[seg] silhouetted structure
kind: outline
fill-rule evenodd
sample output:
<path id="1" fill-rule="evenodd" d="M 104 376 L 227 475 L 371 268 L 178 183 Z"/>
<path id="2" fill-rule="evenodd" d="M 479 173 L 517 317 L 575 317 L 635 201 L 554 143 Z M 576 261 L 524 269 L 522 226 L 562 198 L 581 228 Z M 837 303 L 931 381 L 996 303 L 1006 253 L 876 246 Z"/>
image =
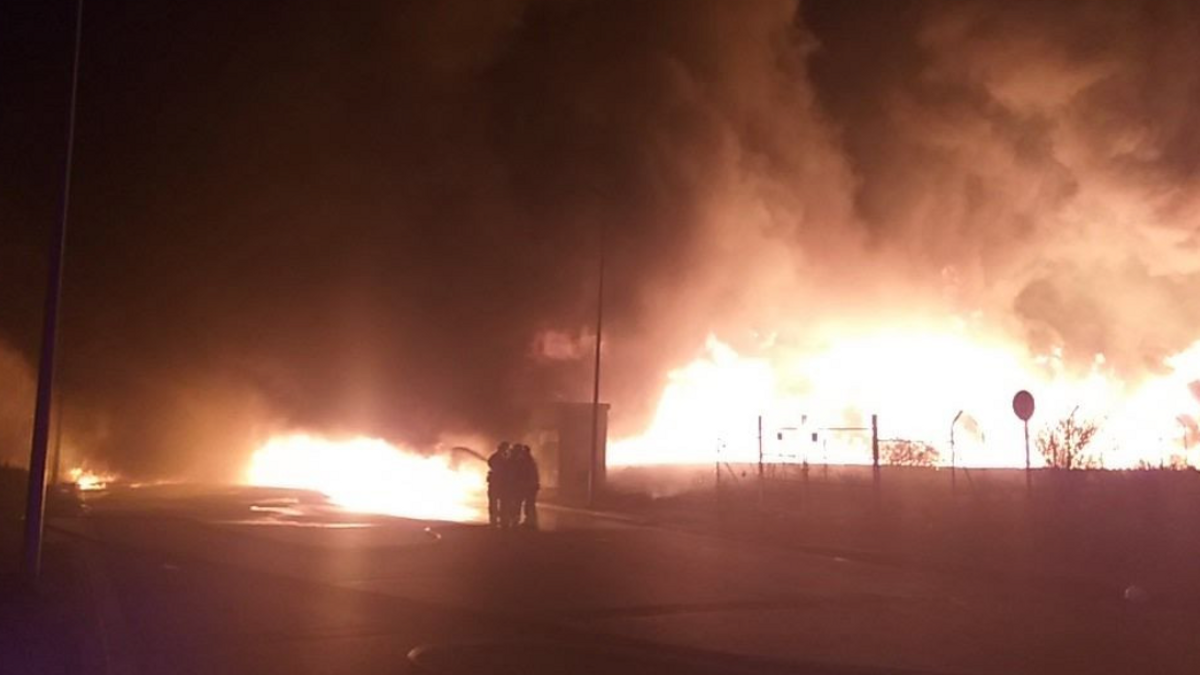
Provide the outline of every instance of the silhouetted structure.
<path id="1" fill-rule="evenodd" d="M 559 499 L 567 503 L 583 505 L 588 503 L 590 473 L 594 471 L 594 488 L 602 493 L 606 478 L 606 459 L 608 404 L 600 404 L 597 419 L 596 463 L 591 464 L 592 445 L 591 438 L 593 407 L 591 403 L 561 402 L 547 405 L 535 412 L 530 437 L 533 453 L 540 465 L 541 485 L 556 489 Z"/>

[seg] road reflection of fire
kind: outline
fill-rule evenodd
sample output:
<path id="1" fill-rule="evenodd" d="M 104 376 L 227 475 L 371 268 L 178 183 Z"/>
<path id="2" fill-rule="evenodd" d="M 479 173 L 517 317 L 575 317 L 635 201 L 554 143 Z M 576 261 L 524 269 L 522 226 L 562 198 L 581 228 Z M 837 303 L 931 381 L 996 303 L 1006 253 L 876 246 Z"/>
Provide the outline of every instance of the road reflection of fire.
<path id="1" fill-rule="evenodd" d="M 396 447 L 382 440 L 362 437 L 340 440 L 298 434 L 273 437 L 253 454 L 246 475 L 246 481 L 253 485 L 316 490 L 325 494 L 334 502 L 349 510 L 416 518 L 461 521 L 479 520 L 481 515 L 480 503 L 485 484 L 483 469 L 473 461 L 457 463 L 442 455 L 425 455 Z"/>

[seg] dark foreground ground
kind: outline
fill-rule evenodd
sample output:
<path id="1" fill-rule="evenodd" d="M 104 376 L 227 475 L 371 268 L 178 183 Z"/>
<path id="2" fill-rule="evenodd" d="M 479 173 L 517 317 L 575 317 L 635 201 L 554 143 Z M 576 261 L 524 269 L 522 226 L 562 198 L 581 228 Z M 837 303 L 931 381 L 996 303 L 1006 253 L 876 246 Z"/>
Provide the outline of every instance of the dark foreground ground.
<path id="1" fill-rule="evenodd" d="M 616 471 L 612 482 L 623 490 L 612 505 L 661 525 L 853 558 L 967 575 L 982 575 L 1019 582 L 1053 583 L 1103 595 L 1137 586 L 1161 602 L 1200 605 L 1200 471 L 1034 471 L 1028 484 L 1024 472 L 1016 470 L 960 470 L 953 478 L 948 470 L 884 466 L 877 483 L 870 467 L 813 467 L 803 476 L 798 466 L 767 468 L 760 483 L 755 465 L 724 466 L 718 490 L 712 466 L 625 468 Z M 656 491 L 657 499 L 641 496 Z"/>
<path id="2" fill-rule="evenodd" d="M 6 589 L 0 627 L 0 671 L 7 673 L 688 673 L 867 673 L 890 672 L 985 673 L 1195 673 L 1200 662 L 1200 603 L 1186 591 L 1191 579 L 1145 580 L 1150 589 L 1127 598 L 1121 580 L 1129 567 L 1101 574 L 1063 574 L 1061 555 L 1039 571 L 1035 556 L 1009 551 L 1019 565 L 981 559 L 974 543 L 970 555 L 955 555 L 941 535 L 926 535 L 938 548 L 898 547 L 880 532 L 878 548 L 853 518 L 836 521 L 844 536 L 805 527 L 808 517 L 793 509 L 756 513 L 743 502 L 717 509 L 711 495 L 609 504 L 618 514 L 546 508 L 544 533 L 498 533 L 476 525 L 428 523 L 342 514 L 309 495 L 249 489 L 143 488 L 92 499 L 87 515 L 53 518 L 44 589 L 36 597 Z M 907 528 L 910 517 L 863 519 Z M 1007 527 L 988 520 L 983 529 Z"/>

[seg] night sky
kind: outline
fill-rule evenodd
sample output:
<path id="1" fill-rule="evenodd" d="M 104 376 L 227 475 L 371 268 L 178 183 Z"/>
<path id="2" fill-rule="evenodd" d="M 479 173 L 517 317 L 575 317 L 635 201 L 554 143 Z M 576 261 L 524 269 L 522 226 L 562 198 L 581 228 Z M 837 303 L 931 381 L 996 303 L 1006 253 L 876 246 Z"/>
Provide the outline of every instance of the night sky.
<path id="1" fill-rule="evenodd" d="M 600 232 L 607 250 L 605 394 L 621 429 L 644 424 L 669 370 L 692 357 L 710 331 L 745 349 L 770 332 L 803 344 L 805 322 L 827 316 L 887 316 L 909 312 L 984 312 L 1031 344 L 1065 343 L 1068 361 L 1101 352 L 1131 373 L 1196 340 L 1200 323 L 1200 7 L 1188 1 L 978 2 L 802 2 L 530 0 L 421 2 L 217 2 L 92 2 L 85 9 L 75 168 L 64 294 L 60 372 L 68 435 L 122 472 L 219 474 L 245 451 L 244 438 L 261 425 L 373 434 L 425 447 L 445 434 L 515 434 L 539 401 L 588 399 Z M 0 458 L 19 459 L 27 450 L 31 366 L 36 360 L 46 248 L 61 185 L 73 15 L 70 2 L 5 2 L 0 17 Z"/>

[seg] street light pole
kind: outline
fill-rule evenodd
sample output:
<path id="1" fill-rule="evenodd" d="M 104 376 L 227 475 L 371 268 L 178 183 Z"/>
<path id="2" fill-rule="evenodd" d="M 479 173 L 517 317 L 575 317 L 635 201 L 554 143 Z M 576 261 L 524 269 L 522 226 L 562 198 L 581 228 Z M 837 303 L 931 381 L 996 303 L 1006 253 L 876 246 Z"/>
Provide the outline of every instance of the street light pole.
<path id="1" fill-rule="evenodd" d="M 594 359 L 594 373 L 591 430 L 591 440 L 588 477 L 588 507 L 594 506 L 597 489 L 596 473 L 599 460 L 599 433 L 601 354 L 604 300 L 605 250 L 605 225 L 603 221 L 600 228 L 599 245 L 599 265 L 596 315 L 596 333 Z"/>
<path id="2" fill-rule="evenodd" d="M 59 307 L 61 294 L 63 262 L 69 210 L 73 157 L 83 9 L 83 0 L 77 0 L 76 7 L 74 46 L 69 104 L 64 173 L 59 219 L 53 232 L 48 253 L 47 287 L 44 302 L 43 328 L 29 469 L 22 564 L 22 576 L 29 585 L 36 583 L 40 574 L 45 496 L 46 471 L 50 429 Z"/>

